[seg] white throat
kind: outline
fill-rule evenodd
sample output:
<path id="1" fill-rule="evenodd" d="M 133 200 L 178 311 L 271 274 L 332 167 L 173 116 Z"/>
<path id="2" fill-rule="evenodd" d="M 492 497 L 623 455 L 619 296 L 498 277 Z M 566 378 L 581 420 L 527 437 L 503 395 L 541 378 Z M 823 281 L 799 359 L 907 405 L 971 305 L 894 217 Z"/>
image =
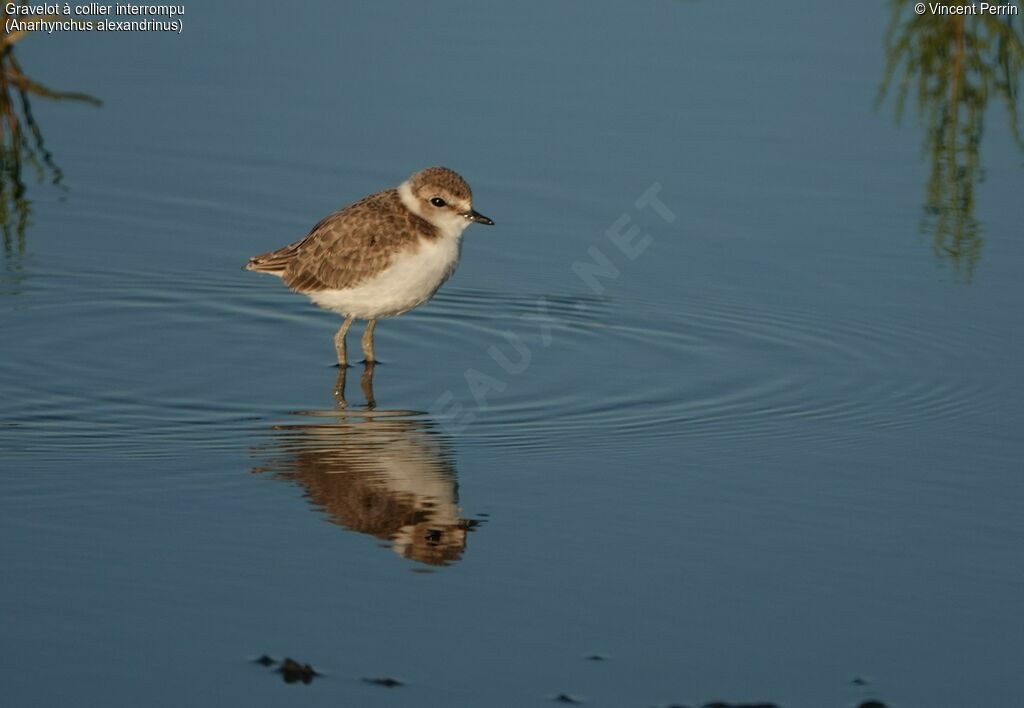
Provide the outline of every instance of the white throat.
<path id="1" fill-rule="evenodd" d="M 421 202 L 414 195 L 411 185 L 408 180 L 399 185 L 397 190 L 401 201 L 405 207 L 437 228 L 444 237 L 458 239 L 471 222 L 466 218 L 455 213 L 449 209 L 445 209 L 424 213 Z"/>

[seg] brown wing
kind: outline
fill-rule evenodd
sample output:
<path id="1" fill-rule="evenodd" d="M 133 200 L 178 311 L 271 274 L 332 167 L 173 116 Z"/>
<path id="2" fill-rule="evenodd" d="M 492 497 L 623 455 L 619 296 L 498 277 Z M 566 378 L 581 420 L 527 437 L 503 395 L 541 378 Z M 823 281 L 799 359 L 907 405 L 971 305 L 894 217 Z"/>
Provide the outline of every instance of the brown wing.
<path id="1" fill-rule="evenodd" d="M 291 289 L 302 292 L 353 287 L 370 276 L 387 268 L 395 254 L 416 244 L 420 236 L 433 237 L 433 226 L 408 211 L 401 202 L 396 189 L 392 189 L 372 195 L 327 217 L 313 227 L 304 239 L 278 250 L 251 258 L 246 269 L 278 274 Z"/>

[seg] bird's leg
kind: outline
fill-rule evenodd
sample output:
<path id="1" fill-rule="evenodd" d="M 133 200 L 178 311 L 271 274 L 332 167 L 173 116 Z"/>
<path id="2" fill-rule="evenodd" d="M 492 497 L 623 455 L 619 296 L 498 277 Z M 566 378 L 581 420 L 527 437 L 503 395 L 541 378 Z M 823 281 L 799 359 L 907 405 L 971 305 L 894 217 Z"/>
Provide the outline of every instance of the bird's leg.
<path id="1" fill-rule="evenodd" d="M 335 336 L 335 343 L 339 366 L 344 368 L 347 364 L 346 359 L 346 335 L 355 317 L 347 317 Z"/>
<path id="2" fill-rule="evenodd" d="M 373 338 L 376 319 L 369 319 L 362 338 L 362 347 L 366 363 L 371 364 L 375 363 L 373 343 Z"/>
<path id="3" fill-rule="evenodd" d="M 366 402 L 368 411 L 375 409 L 375 400 L 373 390 L 374 362 L 367 361 L 364 366 L 364 369 L 361 380 L 361 386 Z"/>

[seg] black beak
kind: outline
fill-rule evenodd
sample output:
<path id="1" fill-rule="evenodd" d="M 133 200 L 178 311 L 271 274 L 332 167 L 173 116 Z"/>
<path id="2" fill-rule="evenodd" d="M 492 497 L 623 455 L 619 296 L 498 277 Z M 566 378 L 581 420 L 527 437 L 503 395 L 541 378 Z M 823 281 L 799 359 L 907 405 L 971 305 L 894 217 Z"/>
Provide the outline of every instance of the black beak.
<path id="1" fill-rule="evenodd" d="M 461 214 L 466 218 L 473 222 L 488 225 L 494 225 L 494 221 L 474 210 L 469 210 L 471 211 Z"/>

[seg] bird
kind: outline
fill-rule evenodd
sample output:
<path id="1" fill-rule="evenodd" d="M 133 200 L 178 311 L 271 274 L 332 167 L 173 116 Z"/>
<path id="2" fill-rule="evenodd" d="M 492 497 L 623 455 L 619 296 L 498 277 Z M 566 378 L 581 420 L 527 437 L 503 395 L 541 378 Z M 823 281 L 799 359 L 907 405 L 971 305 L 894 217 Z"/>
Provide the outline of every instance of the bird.
<path id="1" fill-rule="evenodd" d="M 339 367 L 347 367 L 346 334 L 355 319 L 368 321 L 361 342 L 366 364 L 376 363 L 373 340 L 377 319 L 400 315 L 428 301 L 451 276 L 460 262 L 462 232 L 473 223 L 494 226 L 494 221 L 473 209 L 471 186 L 456 172 L 437 165 L 416 172 L 398 186 L 368 196 L 320 220 L 304 238 L 283 248 L 251 257 L 244 269 L 278 276 L 292 290 L 306 296 L 314 303 L 345 318 L 334 339 Z"/>

